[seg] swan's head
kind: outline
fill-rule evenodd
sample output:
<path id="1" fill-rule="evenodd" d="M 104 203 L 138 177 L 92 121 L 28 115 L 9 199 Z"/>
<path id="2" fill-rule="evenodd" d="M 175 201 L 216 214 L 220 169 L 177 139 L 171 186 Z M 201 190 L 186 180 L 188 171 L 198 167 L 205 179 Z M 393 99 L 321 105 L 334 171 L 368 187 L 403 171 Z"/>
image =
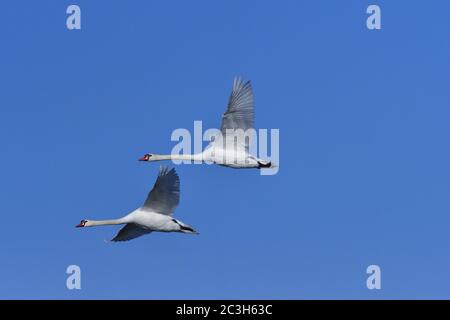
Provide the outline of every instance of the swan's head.
<path id="1" fill-rule="evenodd" d="M 80 228 L 81 227 L 86 227 L 88 222 L 88 220 L 81 220 L 79 224 L 74 227 Z"/>
<path id="2" fill-rule="evenodd" d="M 146 154 L 142 157 L 137 160 L 141 161 L 153 161 L 154 157 L 154 155 L 152 154 L 146 153 L 148 154 Z"/>

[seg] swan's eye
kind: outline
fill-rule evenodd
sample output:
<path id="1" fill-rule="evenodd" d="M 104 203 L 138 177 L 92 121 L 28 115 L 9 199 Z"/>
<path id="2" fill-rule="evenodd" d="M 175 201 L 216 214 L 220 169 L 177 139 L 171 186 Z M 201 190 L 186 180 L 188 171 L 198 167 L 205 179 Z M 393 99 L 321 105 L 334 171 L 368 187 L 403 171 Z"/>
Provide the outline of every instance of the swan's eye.
<path id="1" fill-rule="evenodd" d="M 151 154 L 147 154 L 147 158 L 150 158 L 152 155 Z"/>

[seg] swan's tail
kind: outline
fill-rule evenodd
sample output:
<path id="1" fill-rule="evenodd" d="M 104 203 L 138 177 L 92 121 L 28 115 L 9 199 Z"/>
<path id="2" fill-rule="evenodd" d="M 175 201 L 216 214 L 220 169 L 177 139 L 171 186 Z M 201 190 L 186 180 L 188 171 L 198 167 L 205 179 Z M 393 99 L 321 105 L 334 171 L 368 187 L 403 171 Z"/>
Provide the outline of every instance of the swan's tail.
<path id="1" fill-rule="evenodd" d="M 180 225 L 181 229 L 179 230 L 183 233 L 194 234 L 199 235 L 199 232 L 198 232 L 193 228 L 191 226 L 185 225 Z"/>
<path id="2" fill-rule="evenodd" d="M 180 227 L 179 232 L 191 234 L 199 234 L 194 228 L 188 225 L 187 225 L 180 221 L 175 219 L 172 220 L 177 223 L 179 226 Z"/>
<path id="3" fill-rule="evenodd" d="M 270 162 L 258 161 L 259 167 L 257 168 L 268 168 L 272 167 L 272 163 L 269 161 Z"/>

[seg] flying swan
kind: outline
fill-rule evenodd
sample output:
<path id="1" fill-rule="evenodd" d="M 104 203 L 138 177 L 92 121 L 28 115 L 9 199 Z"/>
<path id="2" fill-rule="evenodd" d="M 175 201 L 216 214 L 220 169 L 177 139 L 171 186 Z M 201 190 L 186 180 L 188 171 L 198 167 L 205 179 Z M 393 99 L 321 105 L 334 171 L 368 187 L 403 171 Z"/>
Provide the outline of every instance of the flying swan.
<path id="1" fill-rule="evenodd" d="M 160 167 L 158 176 L 154 186 L 142 207 L 119 219 L 95 221 L 96 220 L 83 220 L 75 227 L 89 227 L 107 225 L 115 225 L 126 224 L 111 241 L 127 241 L 155 231 L 166 232 L 179 232 L 193 234 L 198 234 L 192 227 L 172 217 L 172 214 L 179 203 L 180 193 L 180 182 L 179 177 L 174 168 L 170 170 L 166 167 Z"/>
<path id="2" fill-rule="evenodd" d="M 249 129 L 254 130 L 254 100 L 252 88 L 250 81 L 243 82 L 240 78 L 235 78 L 231 94 L 229 98 L 228 105 L 226 110 L 222 117 L 220 132 L 221 136 L 214 138 L 202 153 L 194 154 L 176 154 L 166 155 L 152 154 L 148 153 L 139 159 L 139 161 L 149 161 L 147 162 L 166 160 L 181 160 L 209 162 L 228 167 L 237 168 L 267 168 L 272 166 L 271 162 L 267 162 L 252 155 L 249 151 L 250 140 L 243 134 Z"/>

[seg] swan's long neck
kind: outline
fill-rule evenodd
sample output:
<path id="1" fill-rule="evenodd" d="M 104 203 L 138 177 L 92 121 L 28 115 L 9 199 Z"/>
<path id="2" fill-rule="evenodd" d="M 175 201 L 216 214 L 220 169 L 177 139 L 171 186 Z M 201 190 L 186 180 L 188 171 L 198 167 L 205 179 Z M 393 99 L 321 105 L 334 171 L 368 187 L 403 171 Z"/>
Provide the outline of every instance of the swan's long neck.
<path id="1" fill-rule="evenodd" d="M 103 220 L 88 220 L 88 222 L 84 225 L 87 227 L 95 226 L 110 225 L 117 225 L 126 223 L 122 217 L 121 219 Z"/>
<path id="2" fill-rule="evenodd" d="M 198 154 L 180 154 L 160 155 L 153 155 L 152 159 L 153 161 L 166 160 L 172 160 L 197 161 L 201 161 L 202 159 L 202 154 L 200 153 Z"/>

